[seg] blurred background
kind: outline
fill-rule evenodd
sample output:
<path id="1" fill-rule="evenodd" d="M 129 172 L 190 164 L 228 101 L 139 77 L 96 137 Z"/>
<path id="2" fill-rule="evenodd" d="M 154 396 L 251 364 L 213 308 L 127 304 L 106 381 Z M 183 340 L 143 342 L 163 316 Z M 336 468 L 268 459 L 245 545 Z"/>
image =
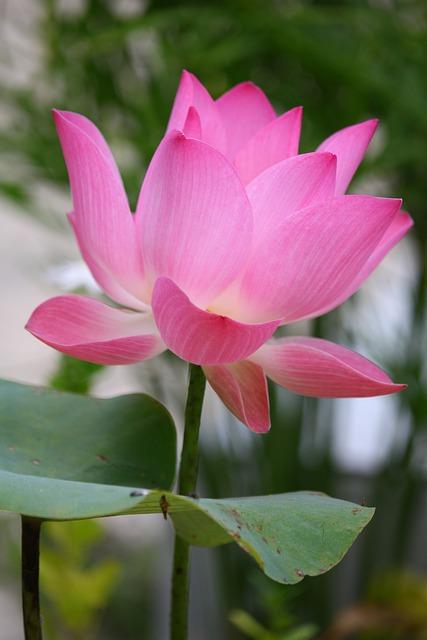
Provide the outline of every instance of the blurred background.
<path id="1" fill-rule="evenodd" d="M 71 208 L 67 176 L 49 112 L 53 106 L 81 112 L 95 121 L 111 144 L 134 207 L 143 173 L 162 135 L 182 68 L 192 70 L 216 97 L 236 83 L 249 78 L 263 88 L 279 112 L 302 103 L 305 110 L 301 151 L 313 150 L 323 138 L 339 128 L 372 117 L 380 117 L 382 124 L 350 191 L 404 197 L 404 206 L 415 218 L 415 227 L 356 295 L 341 308 L 316 321 L 289 328 L 289 332 L 321 336 L 353 347 L 387 369 L 395 381 L 408 383 L 408 390 L 398 396 L 358 400 L 315 401 L 271 387 L 273 428 L 267 436 L 255 436 L 238 423 L 210 393 L 205 404 L 199 490 L 203 496 L 222 497 L 312 489 L 377 507 L 376 517 L 343 562 L 329 573 L 288 588 L 268 581 L 239 549 L 232 545 L 212 550 L 194 549 L 192 571 L 191 640 L 308 640 L 312 639 L 421 640 L 427 639 L 427 400 L 425 359 L 427 336 L 426 280 L 427 272 L 427 6 L 424 0 L 288 0 L 208 0 L 201 2 L 122 0 L 0 0 L 0 258 L 2 303 L 0 376 L 103 396 L 138 390 L 151 392 L 169 407 L 180 426 L 185 382 L 184 366 L 169 354 L 135 367 L 100 368 L 62 357 L 26 334 L 23 327 L 34 306 L 49 296 L 66 291 L 94 292 L 94 285 L 76 249 L 64 215 Z M 167 636 L 172 532 L 160 517 L 138 516 L 94 522 L 46 525 L 43 544 L 42 585 L 46 638 L 54 640 L 164 640 Z M 0 520 L 0 634 L 3 640 L 22 639 L 19 594 L 18 519 L 4 514 Z"/>

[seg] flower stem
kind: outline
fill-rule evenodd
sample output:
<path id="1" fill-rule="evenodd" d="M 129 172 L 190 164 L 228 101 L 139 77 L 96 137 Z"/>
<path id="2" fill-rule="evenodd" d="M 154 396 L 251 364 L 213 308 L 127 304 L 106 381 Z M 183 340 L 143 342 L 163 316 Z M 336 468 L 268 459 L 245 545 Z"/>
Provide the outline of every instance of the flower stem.
<path id="1" fill-rule="evenodd" d="M 23 617 L 25 640 L 42 640 L 42 633 L 40 613 L 39 592 L 39 572 L 40 538 L 41 520 L 22 516 L 22 595 Z"/>
<path id="2" fill-rule="evenodd" d="M 185 414 L 184 434 L 178 482 L 178 493 L 182 495 L 189 495 L 195 492 L 197 479 L 199 454 L 198 448 L 200 423 L 206 380 L 202 369 L 199 365 L 189 364 L 189 381 Z M 175 539 L 173 573 L 172 577 L 171 612 L 171 640 L 187 640 L 189 588 L 189 566 L 190 548 L 188 543 L 176 535 Z"/>

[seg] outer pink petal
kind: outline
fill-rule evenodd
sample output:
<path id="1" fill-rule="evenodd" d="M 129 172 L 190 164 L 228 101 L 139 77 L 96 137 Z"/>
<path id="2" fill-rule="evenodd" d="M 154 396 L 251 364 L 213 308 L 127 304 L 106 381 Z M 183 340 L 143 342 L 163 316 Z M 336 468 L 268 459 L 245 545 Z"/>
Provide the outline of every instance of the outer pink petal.
<path id="1" fill-rule="evenodd" d="M 71 213 L 67 216 L 73 230 L 82 256 L 89 268 L 95 280 L 111 299 L 126 307 L 139 310 L 148 310 L 149 306 L 131 294 L 123 287 L 119 283 L 102 264 L 98 263 L 91 251 L 90 242 L 88 247 L 87 237 L 82 226 L 77 223 L 75 214 Z"/>
<path id="2" fill-rule="evenodd" d="M 369 276 L 375 269 L 389 251 L 400 241 L 413 225 L 413 221 L 409 214 L 401 210 L 396 213 L 396 214 L 380 241 L 371 254 L 355 278 L 341 296 L 333 300 L 331 304 L 327 305 L 322 309 L 317 311 L 317 315 L 321 315 L 340 305 L 358 290 Z"/>
<path id="3" fill-rule="evenodd" d="M 276 117 L 274 109 L 262 90 L 251 82 L 243 82 L 223 94 L 216 102 L 227 135 L 227 156 L 233 161 L 238 151 L 261 129 Z"/>
<path id="4" fill-rule="evenodd" d="M 279 339 L 262 347 L 251 359 L 263 368 L 267 375 L 278 384 L 298 394 L 317 397 L 361 397 L 385 395 L 403 390 L 407 386 L 402 384 L 394 384 L 384 371 L 356 352 L 325 340 L 314 338 L 297 337 Z"/>
<path id="5" fill-rule="evenodd" d="M 94 125 L 82 116 L 68 112 L 54 111 L 54 118 L 69 175 L 73 201 L 72 223 L 84 255 L 93 274 L 108 295 L 125 304 L 140 305 L 143 289 L 143 269 L 136 238 L 135 225 L 118 171 L 107 145 L 99 132 Z M 125 290 L 123 296 L 116 292 Z"/>
<path id="6" fill-rule="evenodd" d="M 109 365 L 116 364 L 130 364 L 153 357 L 166 349 L 157 331 L 151 315 L 125 311 L 110 307 L 96 300 L 77 295 L 68 295 L 53 298 L 43 303 L 35 309 L 25 327 L 38 339 L 60 351 L 80 359 L 99 364 Z"/>
<path id="7" fill-rule="evenodd" d="M 167 131 L 179 130 L 189 135 L 184 129 L 188 118 L 189 108 L 194 107 L 200 118 L 201 128 L 199 138 L 204 141 L 223 152 L 224 152 L 226 143 L 225 136 L 225 130 L 216 104 L 206 89 L 193 73 L 183 70 L 169 121 Z"/>
<path id="8" fill-rule="evenodd" d="M 337 155 L 337 171 L 336 194 L 340 195 L 345 193 L 349 184 L 359 165 L 373 136 L 378 125 L 378 120 L 373 119 L 354 125 L 345 128 L 335 133 L 324 141 L 319 147 L 317 151 L 327 151 Z"/>
<path id="9" fill-rule="evenodd" d="M 271 322 L 263 324 L 245 324 L 234 321 L 229 318 L 202 310 L 195 306 L 184 293 L 172 280 L 163 277 L 158 279 L 154 288 L 152 300 L 153 315 L 161 336 L 170 350 L 183 359 L 197 364 L 210 365 L 231 363 L 245 358 L 259 348 L 274 332 L 279 322 Z"/>
<path id="10" fill-rule="evenodd" d="M 265 375 L 261 367 L 252 362 L 242 361 L 229 365 L 205 366 L 203 368 L 209 383 L 224 403 L 236 417 L 253 431 L 259 433 L 266 433 L 270 427 L 268 388 Z"/>
<path id="11" fill-rule="evenodd" d="M 245 321 L 264 321 L 282 316 L 285 323 L 317 315 L 326 307 L 332 307 L 340 300 L 358 275 L 390 224 L 401 203 L 398 199 L 377 198 L 370 196 L 341 196 L 324 205 L 313 206 L 296 212 L 263 241 L 255 252 L 240 285 L 239 309 Z"/>
<path id="12" fill-rule="evenodd" d="M 96 146 L 100 152 L 104 156 L 110 167 L 111 171 L 115 172 L 118 181 L 122 184 L 121 177 L 113 156 L 109 147 L 103 136 L 95 125 L 86 117 L 78 113 L 53 109 L 52 112 L 53 118 L 56 126 L 61 126 L 61 118 L 64 118 L 69 123 L 73 124 L 87 135 Z"/>
<path id="13" fill-rule="evenodd" d="M 190 295 L 193 301 L 203 308 L 230 283 L 240 272 L 247 260 L 252 236 L 252 212 L 244 189 L 232 166 L 220 153 L 202 142 L 187 138 L 179 132 L 172 132 L 166 136 L 160 145 L 149 167 L 142 189 L 137 208 L 138 224 L 140 228 L 147 277 L 152 284 L 158 276 L 166 276 L 171 278 Z"/>
<path id="14" fill-rule="evenodd" d="M 298 154 L 302 115 L 302 107 L 296 107 L 276 118 L 260 130 L 240 149 L 235 159 L 235 166 L 245 185 L 269 167 L 285 159 Z"/>

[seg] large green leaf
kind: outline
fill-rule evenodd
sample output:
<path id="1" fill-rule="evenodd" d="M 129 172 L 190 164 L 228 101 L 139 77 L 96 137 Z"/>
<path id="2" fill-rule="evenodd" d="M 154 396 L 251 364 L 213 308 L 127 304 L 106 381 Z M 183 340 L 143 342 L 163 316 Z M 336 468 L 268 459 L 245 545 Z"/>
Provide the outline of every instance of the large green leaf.
<path id="1" fill-rule="evenodd" d="M 254 558 L 267 575 L 278 582 L 290 584 L 300 581 L 305 575 L 316 575 L 327 571 L 339 561 L 371 518 L 374 510 L 312 492 L 302 492 L 270 496 L 217 500 L 179 496 L 158 488 L 171 486 L 175 465 L 175 433 L 170 416 L 162 406 L 148 396 L 136 395 L 100 400 L 0 381 L 0 509 L 48 520 L 67 520 L 125 514 L 162 513 L 166 517 L 171 516 L 178 534 L 194 545 L 213 546 L 234 541 Z"/>
<path id="2" fill-rule="evenodd" d="M 256 560 L 266 575 L 281 583 L 296 583 L 306 575 L 314 576 L 327 571 L 340 561 L 361 531 L 373 517 L 374 510 L 314 492 L 296 492 L 285 494 L 221 500 L 198 500 L 199 511 L 190 526 L 185 514 L 180 512 L 173 516 L 176 530 L 190 542 L 197 545 L 208 546 L 221 543 L 225 536 L 235 541 Z M 215 528 L 211 527 L 209 521 L 215 522 Z"/>
<path id="3" fill-rule="evenodd" d="M 176 461 L 176 434 L 171 416 L 163 406 L 151 397 L 141 394 L 130 395 L 103 400 L 0 380 L 0 509 L 47 518 L 74 519 L 116 511 L 121 508 L 121 501 L 117 494 L 116 484 L 122 488 L 118 491 L 120 497 L 124 486 L 143 486 L 149 488 L 169 488 L 174 480 Z"/>

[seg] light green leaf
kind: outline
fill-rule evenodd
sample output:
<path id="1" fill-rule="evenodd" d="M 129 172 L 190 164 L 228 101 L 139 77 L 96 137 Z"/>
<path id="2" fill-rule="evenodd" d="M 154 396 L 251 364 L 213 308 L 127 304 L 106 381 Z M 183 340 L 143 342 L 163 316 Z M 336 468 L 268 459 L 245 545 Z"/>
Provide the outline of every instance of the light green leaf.
<path id="1" fill-rule="evenodd" d="M 176 434 L 171 416 L 163 406 L 151 397 L 141 394 L 130 395 L 103 400 L 0 380 L 0 509 L 47 519 L 77 519 L 115 512 L 132 503 L 128 487 L 169 488 L 174 480 L 176 461 Z"/>
<path id="2" fill-rule="evenodd" d="M 100 400 L 5 382 L 0 382 L 0 509 L 48 520 L 68 520 L 124 514 L 163 513 L 165 517 L 171 516 L 178 534 L 193 545 L 214 546 L 234 541 L 254 558 L 266 575 L 281 583 L 292 584 L 300 581 L 304 576 L 324 573 L 337 564 L 372 517 L 374 510 L 312 492 L 301 492 L 277 495 L 217 500 L 180 496 L 155 488 L 171 486 L 175 466 L 175 433 L 172 421 L 166 410 L 154 400 L 144 395 L 125 396 L 108 400 Z"/>

